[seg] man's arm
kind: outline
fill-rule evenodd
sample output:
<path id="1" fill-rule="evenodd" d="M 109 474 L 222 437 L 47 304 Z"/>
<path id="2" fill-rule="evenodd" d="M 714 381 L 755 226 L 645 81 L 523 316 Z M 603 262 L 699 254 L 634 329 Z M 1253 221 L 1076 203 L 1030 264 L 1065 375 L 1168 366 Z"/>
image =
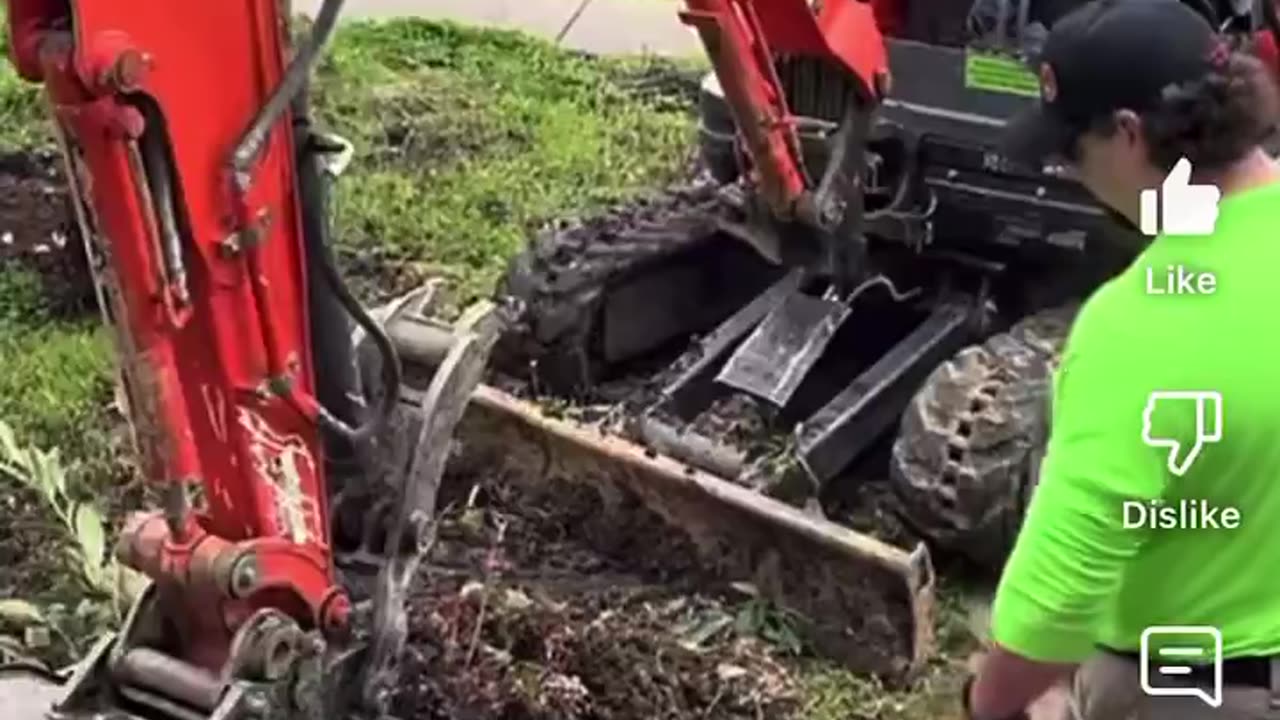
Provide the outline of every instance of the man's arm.
<path id="1" fill-rule="evenodd" d="M 990 650 L 983 659 L 981 669 L 970 685 L 970 696 L 968 700 L 973 717 L 985 720 L 987 718 L 999 719 L 1016 717 L 1060 680 L 1069 676 L 1076 666 L 1069 663 L 1047 663 L 1034 661 L 1020 656 L 997 645 Z"/>
<path id="2" fill-rule="evenodd" d="M 1164 490 L 1164 473 L 1157 454 L 1143 443 L 1142 426 L 1151 369 L 1141 367 L 1143 353 L 1125 353 L 1122 340 L 1091 326 L 1082 311 L 1056 384 L 1050 440 L 1041 475 L 1012 555 L 1004 571 L 993 609 L 993 650 L 976 676 L 968 700 L 976 720 L 997 720 L 1014 717 L 1094 651 L 1097 625 L 1118 585 L 1125 563 L 1135 555 L 1143 540 L 1143 531 L 1123 529 L 1123 501 L 1158 498 Z"/>

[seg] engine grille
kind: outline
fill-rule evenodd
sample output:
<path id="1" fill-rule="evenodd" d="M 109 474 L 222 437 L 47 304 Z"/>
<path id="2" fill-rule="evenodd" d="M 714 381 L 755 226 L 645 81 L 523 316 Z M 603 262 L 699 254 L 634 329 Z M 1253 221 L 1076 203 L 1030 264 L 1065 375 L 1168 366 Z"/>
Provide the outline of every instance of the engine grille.
<path id="1" fill-rule="evenodd" d="M 808 56 L 782 56 L 775 61 L 775 66 L 784 91 L 789 109 L 795 116 L 838 122 L 842 116 L 847 103 L 852 101 L 856 87 L 855 81 L 847 68 L 828 58 L 816 58 Z"/>

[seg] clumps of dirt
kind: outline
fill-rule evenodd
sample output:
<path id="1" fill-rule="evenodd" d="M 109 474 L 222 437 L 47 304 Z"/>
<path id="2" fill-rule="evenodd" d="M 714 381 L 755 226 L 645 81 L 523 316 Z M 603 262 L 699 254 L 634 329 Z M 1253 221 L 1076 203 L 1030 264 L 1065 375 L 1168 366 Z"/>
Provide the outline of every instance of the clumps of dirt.
<path id="1" fill-rule="evenodd" d="M 601 552 L 596 542 L 583 542 L 572 523 L 590 506 L 570 497 L 559 508 L 490 480 L 471 493 L 464 504 L 443 514 L 429 567 L 410 605 L 410 652 L 400 676 L 405 679 L 394 704 L 403 717 L 478 720 L 642 720 L 700 718 L 786 718 L 798 707 L 797 682 L 774 648 L 730 626 L 736 612 L 728 596 L 718 596 L 685 575 L 673 575 L 658 568 L 664 560 L 680 565 L 680 552 Z"/>
<path id="2" fill-rule="evenodd" d="M 787 670 L 760 645 L 750 640 L 722 641 L 703 648 L 681 640 L 674 630 L 699 611 L 708 612 L 717 606 L 701 598 L 674 598 L 659 592 L 617 590 L 582 594 L 566 600 L 531 595 L 519 586 L 469 584 L 437 603 L 429 612 L 423 607 L 411 617 L 415 639 L 429 646 L 406 663 L 406 676 L 419 679 L 402 690 L 398 710 L 406 716 L 452 718 L 649 720 L 659 718 L 778 718 L 788 716 L 796 702 L 795 682 Z"/>
<path id="3" fill-rule="evenodd" d="M 383 245 L 367 247 L 335 247 L 336 261 L 341 276 L 348 287 L 366 306 L 375 307 L 393 300 L 421 286 L 428 281 L 439 277 L 438 268 L 427 263 L 417 262 L 408 259 L 401 248 Z"/>
<path id="4" fill-rule="evenodd" d="M 741 393 L 732 393 L 718 399 L 690 423 L 691 429 L 711 437 L 715 437 L 734 446 L 747 449 L 760 443 L 775 431 L 773 419 L 765 406 L 751 397 Z"/>
<path id="5" fill-rule="evenodd" d="M 0 153 L 0 269 L 11 264 L 35 271 L 41 279 L 48 310 L 58 315 L 78 313 L 94 306 L 93 284 L 58 154 L 50 149 Z"/>
<path id="6" fill-rule="evenodd" d="M 882 476 L 875 477 L 859 477 L 847 478 L 846 484 L 849 489 L 828 508 L 829 517 L 853 529 L 899 547 L 910 548 L 925 540 L 926 536 L 906 522 L 900 499 L 895 493 L 888 479 Z"/>
<path id="7" fill-rule="evenodd" d="M 56 315 L 80 314 L 94 306 L 93 283 L 59 156 L 52 149 L 0 153 L 0 270 L 11 265 L 33 270 L 40 278 L 47 310 Z"/>

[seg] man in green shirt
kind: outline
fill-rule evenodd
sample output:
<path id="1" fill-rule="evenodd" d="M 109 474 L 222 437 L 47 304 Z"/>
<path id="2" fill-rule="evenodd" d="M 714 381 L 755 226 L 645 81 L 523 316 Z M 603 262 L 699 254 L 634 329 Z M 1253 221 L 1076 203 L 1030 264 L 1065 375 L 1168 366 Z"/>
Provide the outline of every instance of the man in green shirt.
<path id="1" fill-rule="evenodd" d="M 1091 296 L 1076 318 L 1055 383 L 1050 440 L 1027 516 L 999 586 L 993 613 L 993 646 L 965 690 L 965 707 L 974 720 L 1024 717 L 1026 707 L 1060 681 L 1073 677 L 1067 719 L 1096 720 L 1139 718 L 1280 718 L 1280 488 L 1280 169 L 1261 147 L 1280 117 L 1274 82 L 1254 59 L 1233 53 L 1203 17 L 1176 0 L 1100 0 L 1076 10 L 1053 26 L 1041 57 L 1042 98 L 1034 113 L 1013 123 L 1013 143 L 1040 158 L 1052 156 L 1071 167 L 1098 200 L 1138 227 L 1161 233 L 1128 269 Z M 1153 662 L 1138 662 L 1145 643 Z M 1214 667 L 1219 642 L 1224 663 Z M 1171 625 L 1199 630 L 1161 631 Z"/>

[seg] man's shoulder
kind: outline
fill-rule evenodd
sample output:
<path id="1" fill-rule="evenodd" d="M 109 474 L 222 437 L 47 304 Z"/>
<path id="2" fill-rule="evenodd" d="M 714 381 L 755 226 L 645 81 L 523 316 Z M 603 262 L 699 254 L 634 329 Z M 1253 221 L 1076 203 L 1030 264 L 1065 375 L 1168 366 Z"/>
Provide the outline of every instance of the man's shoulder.
<path id="1" fill-rule="evenodd" d="M 1236 193 L 1225 195 L 1219 203 L 1219 213 L 1215 231 L 1252 230 L 1254 225 L 1260 223 L 1270 226 L 1280 217 L 1280 178 Z"/>
<path id="2" fill-rule="evenodd" d="M 1141 281 L 1135 264 L 1099 287 L 1082 303 L 1070 329 L 1066 350 L 1071 355 L 1087 349 L 1090 353 L 1100 350 L 1128 352 L 1131 348 L 1142 345 L 1138 340 L 1142 328 L 1150 326 L 1145 319 L 1151 307 L 1142 296 Z"/>

